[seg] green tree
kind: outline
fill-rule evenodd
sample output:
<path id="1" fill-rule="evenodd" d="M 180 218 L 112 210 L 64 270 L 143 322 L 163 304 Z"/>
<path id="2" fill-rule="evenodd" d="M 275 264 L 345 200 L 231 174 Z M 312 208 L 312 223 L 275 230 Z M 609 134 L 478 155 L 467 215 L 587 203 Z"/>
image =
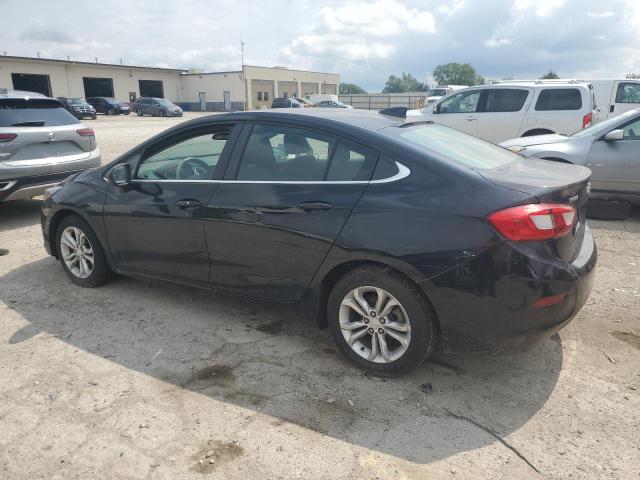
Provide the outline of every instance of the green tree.
<path id="1" fill-rule="evenodd" d="M 439 85 L 469 85 L 484 84 L 484 78 L 478 75 L 474 67 L 467 63 L 462 64 L 456 63 L 447 63 L 449 64 L 439 65 L 433 70 L 433 77 Z"/>
<path id="2" fill-rule="evenodd" d="M 560 78 L 558 74 L 552 70 L 550 69 L 546 74 L 539 78 L 542 79 L 558 79 Z"/>
<path id="3" fill-rule="evenodd" d="M 353 83 L 343 83 L 345 82 L 339 84 L 339 93 L 342 94 L 366 94 L 367 92 L 362 88 L 358 85 Z"/>
<path id="4" fill-rule="evenodd" d="M 382 93 L 421 92 L 429 90 L 424 83 L 418 81 L 412 74 L 403 72 L 400 77 L 393 75 L 391 75 L 387 81 Z"/>

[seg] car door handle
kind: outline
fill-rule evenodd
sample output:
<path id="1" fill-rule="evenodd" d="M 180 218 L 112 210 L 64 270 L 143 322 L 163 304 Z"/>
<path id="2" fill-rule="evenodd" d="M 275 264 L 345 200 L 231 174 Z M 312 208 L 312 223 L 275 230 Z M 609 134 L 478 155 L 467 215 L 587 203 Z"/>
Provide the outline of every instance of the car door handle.
<path id="1" fill-rule="evenodd" d="M 616 105 L 611 105 L 610 107 L 610 111 L 611 113 L 614 112 L 615 106 Z"/>
<path id="2" fill-rule="evenodd" d="M 201 204 L 201 202 L 197 200 L 193 199 L 184 199 L 176 202 L 175 205 L 183 209 L 193 209 L 199 207 Z"/>
<path id="3" fill-rule="evenodd" d="M 297 205 L 299 208 L 305 211 L 324 210 L 329 210 L 333 208 L 333 205 L 327 202 L 317 201 L 309 201 L 307 202 L 302 202 Z"/>
<path id="4" fill-rule="evenodd" d="M 469 117 L 471 116 L 467 117 L 466 116 L 465 120 L 470 122 L 473 121 L 477 120 L 476 117 Z"/>

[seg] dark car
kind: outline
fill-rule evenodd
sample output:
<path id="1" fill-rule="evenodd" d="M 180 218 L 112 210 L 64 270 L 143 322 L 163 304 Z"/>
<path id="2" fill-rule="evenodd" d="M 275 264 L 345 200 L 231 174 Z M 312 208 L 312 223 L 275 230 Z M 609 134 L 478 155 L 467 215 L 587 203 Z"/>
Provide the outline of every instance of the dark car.
<path id="1" fill-rule="evenodd" d="M 183 115 L 182 109 L 168 100 L 162 98 L 148 97 L 141 97 L 137 99 L 132 108 L 136 112 L 139 117 L 148 114 L 154 116 L 177 116 L 179 117 Z"/>
<path id="2" fill-rule="evenodd" d="M 42 225 L 46 249 L 57 258 L 73 283 L 90 288 L 105 282 L 112 272 L 151 277 L 273 301 L 302 304 L 308 317 L 329 328 L 341 352 L 364 369 L 384 374 L 400 374 L 418 365 L 437 347 L 446 351 L 523 349 L 558 331 L 580 310 L 589 295 L 597 254 L 592 234 L 584 221 L 590 171 L 585 167 L 529 160 L 497 146 L 440 125 L 422 122 L 406 123 L 396 118 L 362 110 L 301 109 L 230 113 L 187 121 L 154 137 L 105 166 L 71 178 L 48 193 L 42 207 Z"/>
<path id="3" fill-rule="evenodd" d="M 284 97 L 280 98 L 275 98 L 272 103 L 271 108 L 300 108 L 303 106 L 294 98 L 289 98 Z"/>
<path id="4" fill-rule="evenodd" d="M 85 99 L 77 97 L 68 98 L 66 97 L 57 97 L 64 107 L 67 110 L 78 119 L 86 119 L 84 118 L 96 119 L 96 111 L 93 106 L 88 103 Z"/>
<path id="5" fill-rule="evenodd" d="M 130 109 L 128 104 L 112 97 L 90 97 L 86 100 L 95 108 L 96 112 L 108 115 L 121 115 L 119 114 L 129 115 Z"/>

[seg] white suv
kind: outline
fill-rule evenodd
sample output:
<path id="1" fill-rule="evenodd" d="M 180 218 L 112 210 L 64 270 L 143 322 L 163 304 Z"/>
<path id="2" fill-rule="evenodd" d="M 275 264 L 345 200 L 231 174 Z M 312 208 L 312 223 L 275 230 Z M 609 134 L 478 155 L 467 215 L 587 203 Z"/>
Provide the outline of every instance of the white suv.
<path id="1" fill-rule="evenodd" d="M 451 94 L 434 103 L 419 110 L 408 110 L 407 120 L 426 120 L 445 125 L 492 142 L 498 142 L 517 137 L 555 133 L 570 134 L 587 127 L 594 121 L 595 103 L 592 84 L 572 81 L 562 82 L 531 81 L 494 84 L 470 87 Z"/>

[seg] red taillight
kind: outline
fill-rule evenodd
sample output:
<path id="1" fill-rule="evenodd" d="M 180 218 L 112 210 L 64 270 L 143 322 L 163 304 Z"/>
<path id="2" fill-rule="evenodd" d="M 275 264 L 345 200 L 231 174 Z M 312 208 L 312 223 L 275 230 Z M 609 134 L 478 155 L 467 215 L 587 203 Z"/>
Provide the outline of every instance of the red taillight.
<path id="1" fill-rule="evenodd" d="M 76 130 L 77 133 L 82 136 L 94 136 L 94 130 L 90 128 L 83 128 L 85 129 L 80 129 Z"/>
<path id="2" fill-rule="evenodd" d="M 555 305 L 560 303 L 567 297 L 566 293 L 551 296 L 543 297 L 534 302 L 533 307 L 536 308 L 543 308 Z"/>
<path id="3" fill-rule="evenodd" d="M 8 134 L 0 133 L 0 142 L 9 142 L 13 140 L 17 137 L 17 134 L 10 133 Z"/>
<path id="4" fill-rule="evenodd" d="M 591 112 L 583 116 L 583 123 L 582 127 L 583 129 L 588 127 L 591 125 L 593 117 L 593 115 Z"/>
<path id="5" fill-rule="evenodd" d="M 498 211 L 488 215 L 488 220 L 501 234 L 509 240 L 518 242 L 546 240 L 560 237 L 569 233 L 574 224 L 576 217 L 576 210 L 572 206 L 557 204 L 528 204 Z"/>

